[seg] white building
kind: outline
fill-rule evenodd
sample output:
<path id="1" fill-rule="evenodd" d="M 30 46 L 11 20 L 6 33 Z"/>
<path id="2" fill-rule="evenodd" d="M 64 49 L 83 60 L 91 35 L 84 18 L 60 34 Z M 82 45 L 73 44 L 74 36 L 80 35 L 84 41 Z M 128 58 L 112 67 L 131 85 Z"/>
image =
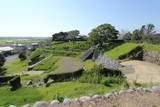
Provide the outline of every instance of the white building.
<path id="1" fill-rule="evenodd" d="M 14 48 L 7 46 L 5 47 L 0 47 L 0 53 L 3 52 L 7 52 L 15 50 L 14 49 Z"/>

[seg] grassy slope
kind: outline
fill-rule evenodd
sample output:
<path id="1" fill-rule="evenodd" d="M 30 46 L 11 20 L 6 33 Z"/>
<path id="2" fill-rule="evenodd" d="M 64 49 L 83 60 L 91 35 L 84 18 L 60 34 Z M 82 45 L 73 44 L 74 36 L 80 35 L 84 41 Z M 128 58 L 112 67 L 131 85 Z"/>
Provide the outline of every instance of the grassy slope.
<path id="1" fill-rule="evenodd" d="M 147 44 L 141 44 L 144 48 L 145 50 L 149 50 L 158 51 L 160 52 L 160 45 Z"/>
<path id="2" fill-rule="evenodd" d="M 42 70 L 46 72 L 44 73 L 48 73 L 55 70 L 58 66 L 55 65 L 56 63 L 59 59 L 58 57 L 53 57 L 52 55 L 52 57 L 45 61 L 39 64 L 32 69 L 37 70 Z"/>
<path id="3" fill-rule="evenodd" d="M 11 74 L 11 73 L 23 71 L 27 71 L 28 67 L 28 61 L 27 60 L 23 61 L 19 61 L 21 60 L 19 58 L 15 58 L 17 59 L 11 61 L 8 63 L 6 63 L 8 64 L 4 66 L 7 68 L 7 74 Z"/>
<path id="4" fill-rule="evenodd" d="M 160 45 L 145 44 L 140 44 L 136 43 L 138 44 L 134 43 L 125 43 L 113 49 L 106 52 L 104 53 L 106 54 L 114 59 L 118 59 L 118 57 L 127 53 L 133 49 L 137 46 L 141 46 L 146 50 L 160 51 Z"/>
<path id="5" fill-rule="evenodd" d="M 73 82 L 64 82 L 62 83 L 57 83 L 53 84 L 49 87 L 34 87 L 30 88 L 24 87 L 21 88 L 16 91 L 10 92 L 12 91 L 9 91 L 8 87 L 0 87 L 0 105 L 6 106 L 10 104 L 19 105 L 23 105 L 29 103 L 33 103 L 37 101 L 46 101 L 53 100 L 53 97 L 58 93 L 62 94 L 62 95 L 70 98 L 74 97 L 78 97 L 84 95 L 101 94 L 102 94 L 109 91 L 120 89 L 121 88 L 116 85 L 112 87 L 107 87 L 102 85 L 96 84 L 81 83 Z"/>
<path id="6" fill-rule="evenodd" d="M 114 59 L 118 59 L 119 56 L 127 53 L 133 49 L 137 46 L 139 45 L 132 43 L 126 43 L 124 44 L 123 44 L 113 49 L 106 52 L 104 53 L 106 54 Z"/>
<path id="7" fill-rule="evenodd" d="M 60 44 L 50 46 L 39 48 L 36 50 L 40 52 L 52 53 L 56 55 L 63 56 L 75 56 L 73 57 L 81 55 L 83 53 L 81 52 L 74 51 L 78 49 L 79 50 L 85 50 L 89 48 L 89 46 L 86 41 L 79 41 L 77 42 L 68 42 Z"/>

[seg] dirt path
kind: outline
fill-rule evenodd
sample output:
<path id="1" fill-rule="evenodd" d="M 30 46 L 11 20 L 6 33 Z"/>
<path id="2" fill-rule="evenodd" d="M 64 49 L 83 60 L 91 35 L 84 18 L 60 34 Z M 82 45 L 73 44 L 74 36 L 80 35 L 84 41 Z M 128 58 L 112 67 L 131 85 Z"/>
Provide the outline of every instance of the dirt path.
<path id="1" fill-rule="evenodd" d="M 117 96 L 115 96 L 108 98 L 101 98 L 88 101 L 83 102 L 79 102 L 67 104 L 60 104 L 56 106 L 53 107 L 160 107 L 160 91 L 159 93 L 158 91 L 153 93 L 149 92 L 143 92 L 129 93 Z"/>
<path id="2" fill-rule="evenodd" d="M 62 72 L 70 72 L 75 71 L 83 67 L 83 63 L 79 60 L 81 59 L 76 58 L 66 57 L 61 57 L 57 64 L 59 67 L 53 72 L 59 72 L 57 73 Z"/>
<path id="3" fill-rule="evenodd" d="M 127 77 L 130 82 L 133 82 L 135 80 L 139 83 L 160 83 L 160 66 L 158 65 L 147 62 L 142 61 L 138 61 L 132 60 L 134 61 L 128 61 L 120 63 L 123 65 L 132 65 L 135 70 L 135 72 L 128 74 L 126 74 Z"/>
<path id="4" fill-rule="evenodd" d="M 33 75 L 40 75 L 45 71 L 24 71 L 20 72 L 16 72 L 10 75 L 26 75 L 24 74 Z"/>

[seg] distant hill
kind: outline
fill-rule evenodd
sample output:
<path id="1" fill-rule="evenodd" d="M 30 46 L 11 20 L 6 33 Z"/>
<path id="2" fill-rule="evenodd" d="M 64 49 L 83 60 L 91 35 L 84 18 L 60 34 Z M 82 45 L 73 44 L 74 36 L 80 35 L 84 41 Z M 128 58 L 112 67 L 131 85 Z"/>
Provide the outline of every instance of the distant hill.
<path id="1" fill-rule="evenodd" d="M 0 40 L 44 40 L 50 38 L 48 37 L 19 37 L 17 36 L 13 37 L 7 36 L 9 37 L 4 36 L 6 37 L 0 37 Z"/>

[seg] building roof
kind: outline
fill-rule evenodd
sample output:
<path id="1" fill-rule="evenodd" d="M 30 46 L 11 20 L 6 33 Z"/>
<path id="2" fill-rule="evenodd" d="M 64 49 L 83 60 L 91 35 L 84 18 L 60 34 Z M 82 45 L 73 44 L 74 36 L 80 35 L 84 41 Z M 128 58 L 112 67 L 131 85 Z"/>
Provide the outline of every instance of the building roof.
<path id="1" fill-rule="evenodd" d="M 0 52 L 6 51 L 10 51 L 14 50 L 14 48 L 6 46 L 7 47 L 0 47 Z"/>

